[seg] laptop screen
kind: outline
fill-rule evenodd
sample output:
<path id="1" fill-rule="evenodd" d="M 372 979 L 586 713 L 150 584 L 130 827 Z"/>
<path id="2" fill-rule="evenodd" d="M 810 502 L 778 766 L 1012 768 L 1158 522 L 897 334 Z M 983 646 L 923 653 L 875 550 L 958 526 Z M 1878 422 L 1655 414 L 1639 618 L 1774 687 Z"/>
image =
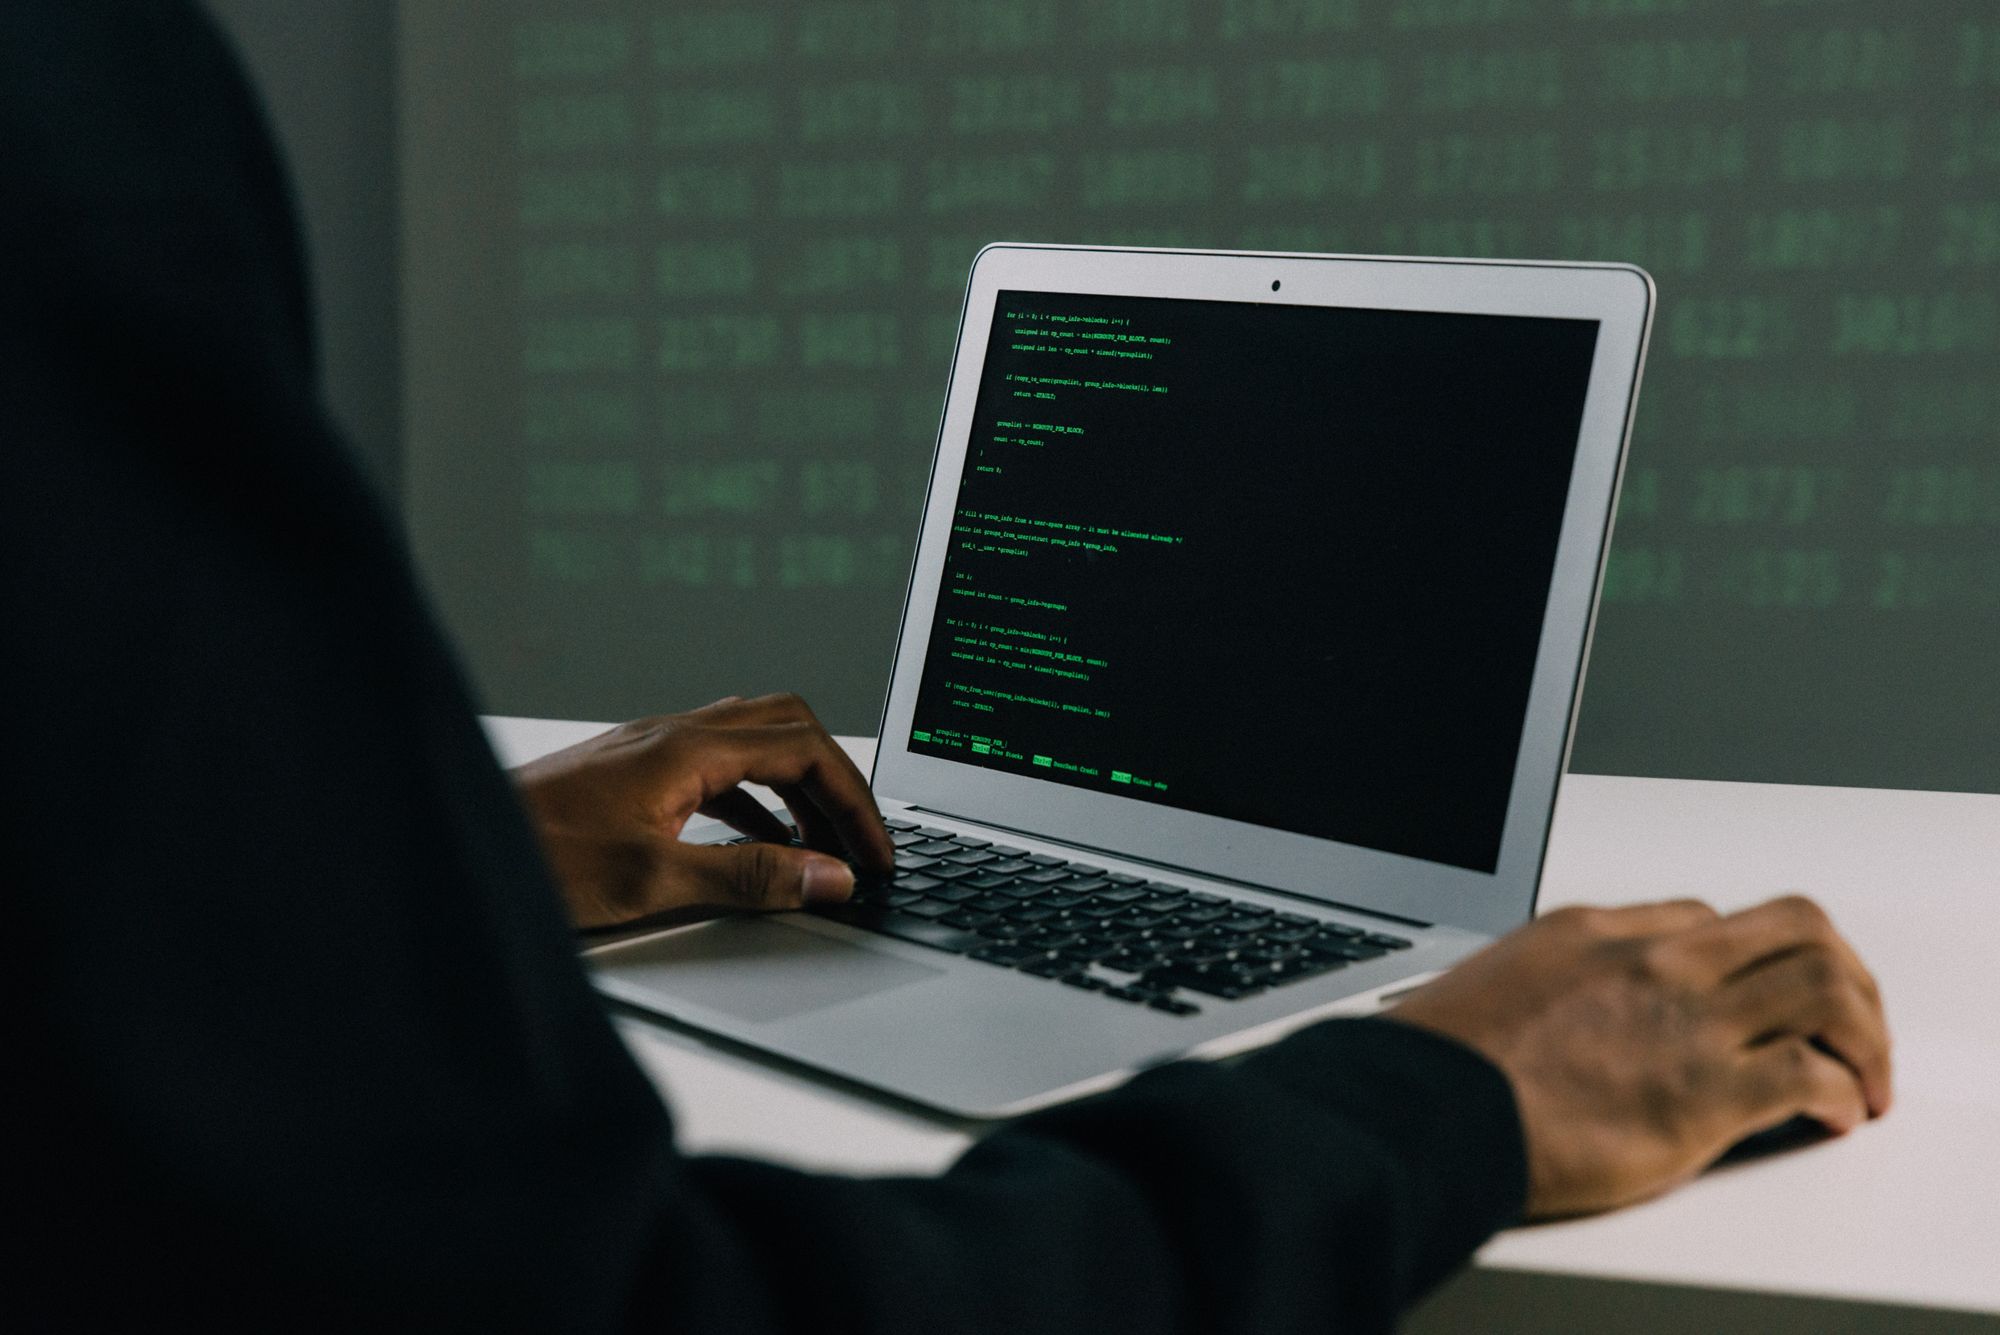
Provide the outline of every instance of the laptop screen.
<path id="1" fill-rule="evenodd" d="M 1475 870 L 1495 869 L 1599 326 L 1584 320 L 1005 291 L 999 293 L 909 742 L 912 752 Z"/>

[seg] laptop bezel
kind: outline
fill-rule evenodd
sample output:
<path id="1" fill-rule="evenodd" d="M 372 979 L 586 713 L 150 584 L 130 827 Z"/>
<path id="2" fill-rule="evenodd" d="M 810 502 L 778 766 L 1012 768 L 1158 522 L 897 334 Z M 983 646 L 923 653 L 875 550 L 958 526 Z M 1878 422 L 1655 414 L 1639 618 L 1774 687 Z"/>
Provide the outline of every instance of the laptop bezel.
<path id="1" fill-rule="evenodd" d="M 1499 934 L 1531 917 L 1561 772 L 1565 769 L 1654 301 L 1653 280 L 1630 265 L 1168 250 L 997 243 L 980 251 L 971 270 L 880 731 L 872 781 L 879 796 L 995 826 L 1413 921 Z M 1490 874 L 923 755 L 908 749 L 915 704 L 948 548 L 995 302 L 1006 290 L 1589 319 L 1600 327 L 1496 868 Z"/>

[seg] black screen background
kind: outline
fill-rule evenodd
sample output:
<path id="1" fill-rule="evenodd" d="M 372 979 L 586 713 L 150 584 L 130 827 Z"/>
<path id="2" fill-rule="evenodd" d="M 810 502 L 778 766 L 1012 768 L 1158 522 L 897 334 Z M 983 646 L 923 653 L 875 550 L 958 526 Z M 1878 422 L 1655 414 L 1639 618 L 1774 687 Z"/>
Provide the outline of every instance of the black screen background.
<path id="1" fill-rule="evenodd" d="M 955 531 L 915 709 L 914 730 L 983 735 L 1016 760 L 913 739 L 918 752 L 1478 870 L 1494 869 L 1598 327 L 1590 321 L 1004 292 L 997 301 L 958 509 L 1180 536 L 1180 544 L 1117 541 L 1117 553 L 1031 548 L 1025 557 L 969 551 L 966 533 Z M 1084 684 L 950 658 L 956 618 L 1068 637 L 1068 648 L 1105 661 Z M 1131 333 L 1171 338 L 1142 364 L 1015 349 L 1025 313 L 1126 319 Z M 1164 383 L 1165 395 L 1059 388 L 1055 402 L 1015 399 L 1018 374 Z M 1000 420 L 1082 426 L 1032 449 L 994 443 Z M 1106 719 L 976 696 L 948 683 L 1098 707 Z M 952 597 L 955 586 L 1066 603 L 1064 612 Z M 1164 783 L 1164 792 L 1110 782 L 1113 768 Z M 1032 765 L 1035 753 L 1081 763 L 1099 775 Z"/>

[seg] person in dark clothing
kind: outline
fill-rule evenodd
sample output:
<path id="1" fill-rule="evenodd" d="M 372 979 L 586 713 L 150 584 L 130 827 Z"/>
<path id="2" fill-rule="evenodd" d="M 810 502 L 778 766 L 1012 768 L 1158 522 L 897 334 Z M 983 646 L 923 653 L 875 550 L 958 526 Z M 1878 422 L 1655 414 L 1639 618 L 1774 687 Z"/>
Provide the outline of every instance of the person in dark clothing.
<path id="1" fill-rule="evenodd" d="M 1230 1068 L 1185 1062 L 994 1132 L 938 1180 L 855 1180 L 676 1152 L 668 1114 L 613 1032 L 576 962 L 572 922 L 842 895 L 847 873 L 795 850 L 691 853 L 671 836 L 691 808 L 755 822 L 730 795 L 737 780 L 773 778 L 819 814 L 815 841 L 865 863 L 882 837 L 864 789 L 796 700 L 739 701 L 631 726 L 509 778 L 496 766 L 393 524 L 363 483 L 321 407 L 296 225 L 267 131 L 229 51 L 187 0 L 13 0 L 0 10 L 0 563 L 7 739 L 0 786 L 12 1144 L 41 1171 L 9 1175 L 17 1238 L 1 1308 L 8 1328 L 269 1328 L 767 1331 L 1381 1331 L 1500 1225 L 1635 1200 L 1685 1179 L 1741 1135 L 1802 1113 L 1841 1131 L 1888 1106 L 1887 1043 L 1868 974 L 1815 909 L 1791 899 L 1725 918 L 1695 903 L 1551 914 L 1377 1019 L 1320 1024 Z"/>

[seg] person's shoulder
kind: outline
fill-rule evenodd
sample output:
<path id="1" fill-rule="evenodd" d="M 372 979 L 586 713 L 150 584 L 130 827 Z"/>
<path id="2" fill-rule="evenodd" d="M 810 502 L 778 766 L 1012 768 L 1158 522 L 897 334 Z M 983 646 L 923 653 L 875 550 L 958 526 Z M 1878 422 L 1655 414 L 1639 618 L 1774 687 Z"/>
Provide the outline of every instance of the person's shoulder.
<path id="1" fill-rule="evenodd" d="M 0 269 L 11 270 L 25 299 L 7 319 L 43 328 L 56 306 L 78 319 L 114 322 L 130 344 L 147 343 L 165 356 L 184 343 L 210 349 L 232 342 L 251 343 L 307 366 L 313 345 L 301 245 L 292 195 L 259 103 L 229 42 L 194 0 L 5 0 L 0 5 L 0 141 L 7 155 L 9 204 L 0 214 Z"/>
<path id="2" fill-rule="evenodd" d="M 242 170 L 260 127 L 254 101 L 244 85 L 230 48 L 207 15 L 189 0 L 8 0 L 0 9 L 0 119 L 16 184 L 60 183 L 52 198 L 105 202 L 179 196 L 212 187 L 221 169 Z"/>

